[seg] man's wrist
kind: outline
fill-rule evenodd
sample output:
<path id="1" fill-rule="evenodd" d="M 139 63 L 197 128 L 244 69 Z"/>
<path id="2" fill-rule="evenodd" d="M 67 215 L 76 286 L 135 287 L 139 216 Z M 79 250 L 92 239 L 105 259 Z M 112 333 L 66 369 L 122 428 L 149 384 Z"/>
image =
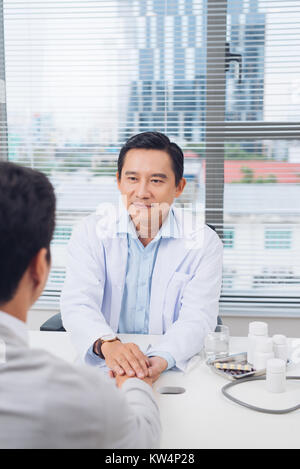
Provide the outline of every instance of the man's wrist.
<path id="1" fill-rule="evenodd" d="M 104 359 L 105 359 L 106 351 L 117 342 L 121 342 L 119 341 L 121 340 L 117 339 L 113 341 L 106 341 L 101 343 L 100 347 L 101 353 Z M 105 355 L 104 353 L 105 351 Z"/>
<path id="2" fill-rule="evenodd" d="M 101 345 L 102 345 L 100 339 L 98 339 L 98 340 L 94 342 L 93 349 L 93 353 L 102 358 Z"/>
<path id="3" fill-rule="evenodd" d="M 115 338 L 107 340 L 100 338 L 94 342 L 93 348 L 93 352 L 98 356 L 103 359 L 105 359 L 105 357 L 102 350 L 103 345 L 110 344 L 111 344 L 117 341 L 119 341 L 121 340 L 117 337 L 115 337 Z"/>

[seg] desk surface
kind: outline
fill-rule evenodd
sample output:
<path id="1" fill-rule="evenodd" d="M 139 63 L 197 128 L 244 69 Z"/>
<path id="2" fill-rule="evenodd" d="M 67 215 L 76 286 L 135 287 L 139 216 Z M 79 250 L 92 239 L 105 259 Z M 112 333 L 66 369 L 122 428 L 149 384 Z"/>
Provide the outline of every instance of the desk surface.
<path id="1" fill-rule="evenodd" d="M 221 389 L 228 381 L 212 372 L 200 359 L 185 373 L 177 371 L 169 371 L 163 374 L 155 384 L 154 389 L 158 404 L 160 408 L 163 431 L 161 445 L 162 449 L 216 448 L 300 448 L 299 428 L 300 418 L 300 411 L 283 415 L 271 415 L 258 413 L 237 405 L 226 399 L 221 393 Z M 271 394 L 266 391 L 264 381 L 255 381 L 251 383 L 245 383 L 231 390 L 237 398 L 259 406 L 278 409 L 290 407 L 299 403 L 300 399 L 300 381 L 287 381 L 287 391 L 283 394 Z M 45 349 L 57 356 L 71 362 L 76 359 L 76 353 L 71 343 L 68 333 L 30 331 L 30 342 L 32 347 Z M 158 337 L 152 336 L 139 336 L 123 335 L 122 340 L 127 341 L 134 341 L 144 350 L 149 343 L 155 344 Z M 186 393 L 178 395 L 163 395 L 157 392 L 158 387 L 169 385 L 185 387 Z M 230 353 L 244 352 L 246 348 L 246 338 L 232 337 L 230 345 Z M 300 363 L 288 371 L 289 375 L 300 375 Z"/>

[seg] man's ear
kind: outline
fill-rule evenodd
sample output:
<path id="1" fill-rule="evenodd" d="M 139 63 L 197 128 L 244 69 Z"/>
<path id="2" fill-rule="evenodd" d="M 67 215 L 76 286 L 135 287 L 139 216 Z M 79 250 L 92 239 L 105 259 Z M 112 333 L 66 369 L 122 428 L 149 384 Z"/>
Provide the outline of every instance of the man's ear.
<path id="1" fill-rule="evenodd" d="M 175 193 L 175 197 L 178 198 L 182 193 L 186 185 L 186 180 L 184 177 L 182 178 L 181 179 L 176 187 Z"/>
<path id="2" fill-rule="evenodd" d="M 119 172 L 116 173 L 117 184 L 119 189 L 120 189 L 120 185 Z"/>
<path id="3" fill-rule="evenodd" d="M 39 296 L 42 292 L 47 281 L 50 269 L 49 254 L 48 249 L 42 248 L 36 255 L 31 262 L 30 269 L 30 275 L 33 282 L 34 296 Z"/>

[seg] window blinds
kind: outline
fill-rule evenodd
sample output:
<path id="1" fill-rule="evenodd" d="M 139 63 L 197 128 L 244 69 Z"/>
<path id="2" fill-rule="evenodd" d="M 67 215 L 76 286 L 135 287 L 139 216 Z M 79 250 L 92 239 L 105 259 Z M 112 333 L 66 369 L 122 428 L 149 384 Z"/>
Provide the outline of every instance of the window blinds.
<path id="1" fill-rule="evenodd" d="M 191 207 L 204 202 L 208 223 L 214 224 L 224 241 L 224 273 L 222 295 L 223 312 L 249 312 L 254 305 L 267 313 L 275 308 L 287 314 L 299 314 L 300 240 L 299 216 L 300 182 L 300 97 L 299 81 L 300 9 L 298 1 L 258 0 L 72 0 L 46 1 L 3 0 L 3 22 L 0 27 L 0 83 L 6 83 L 6 101 L 1 108 L 1 156 L 6 148 L 9 160 L 43 170 L 54 184 L 58 200 L 57 227 L 52 245 L 53 265 L 48 285 L 38 307 L 57 308 L 65 273 L 66 247 L 74 225 L 103 202 L 116 202 L 118 195 L 115 179 L 116 163 L 120 147 L 129 136 L 147 130 L 161 130 L 182 147 L 185 154 L 185 175 L 188 181 L 187 188 L 177 203 Z"/>
<path id="2" fill-rule="evenodd" d="M 224 264 L 227 286 L 224 285 L 224 310 L 238 312 L 241 307 L 245 311 L 257 310 L 272 315 L 299 315 L 300 269 L 300 181 L 300 79 L 300 35 L 299 31 L 300 11 L 299 3 L 295 1 L 270 1 L 227 2 L 227 41 L 234 52 L 242 55 L 242 83 L 238 83 L 233 67 L 228 73 L 226 83 L 225 116 L 224 163 L 224 234 L 230 239 L 224 249 Z M 232 303 L 234 295 L 236 303 Z"/>

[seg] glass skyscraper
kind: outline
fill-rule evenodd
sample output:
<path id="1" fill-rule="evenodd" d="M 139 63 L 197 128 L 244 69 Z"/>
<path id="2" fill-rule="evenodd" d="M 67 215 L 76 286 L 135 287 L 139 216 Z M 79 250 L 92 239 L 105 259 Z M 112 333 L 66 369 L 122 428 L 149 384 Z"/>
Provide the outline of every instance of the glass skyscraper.
<path id="1" fill-rule="evenodd" d="M 204 140 L 205 130 L 205 87 L 206 65 L 206 30 L 207 0 L 145 0 L 135 1 L 126 0 L 126 6 L 128 14 L 127 26 L 132 32 L 130 47 L 135 48 L 137 65 L 134 79 L 130 83 L 126 125 L 122 130 L 121 141 L 133 134 L 147 130 L 160 130 L 183 141 L 200 142 Z M 242 83 L 238 84 L 231 67 L 227 75 L 226 98 L 226 120 L 263 120 L 264 92 L 264 57 L 265 35 L 265 15 L 258 12 L 258 0 L 228 0 L 227 13 L 227 38 L 232 52 L 243 54 L 243 70 Z"/>
<path id="2" fill-rule="evenodd" d="M 228 20 L 227 31 L 227 39 L 233 52 L 241 54 L 243 71 L 241 84 L 236 82 L 232 67 L 227 79 L 226 119 L 233 121 L 260 121 L 264 120 L 264 91 L 265 49 L 266 19 L 264 13 L 259 12 L 259 4 L 258 0 L 228 0 L 227 16 Z"/>
<path id="3" fill-rule="evenodd" d="M 204 10 L 206 1 L 186 0 L 170 0 L 166 2 L 159 0 L 141 0 L 130 23 L 135 25 L 135 39 L 138 52 L 138 68 L 136 80 L 131 83 L 130 96 L 128 107 L 127 125 L 125 137 L 141 131 L 152 129 L 165 131 L 169 135 L 176 136 L 185 140 L 202 140 L 203 136 L 205 113 L 204 101 L 205 97 L 205 17 Z M 134 7 L 135 2 L 127 2 L 129 6 Z"/>

